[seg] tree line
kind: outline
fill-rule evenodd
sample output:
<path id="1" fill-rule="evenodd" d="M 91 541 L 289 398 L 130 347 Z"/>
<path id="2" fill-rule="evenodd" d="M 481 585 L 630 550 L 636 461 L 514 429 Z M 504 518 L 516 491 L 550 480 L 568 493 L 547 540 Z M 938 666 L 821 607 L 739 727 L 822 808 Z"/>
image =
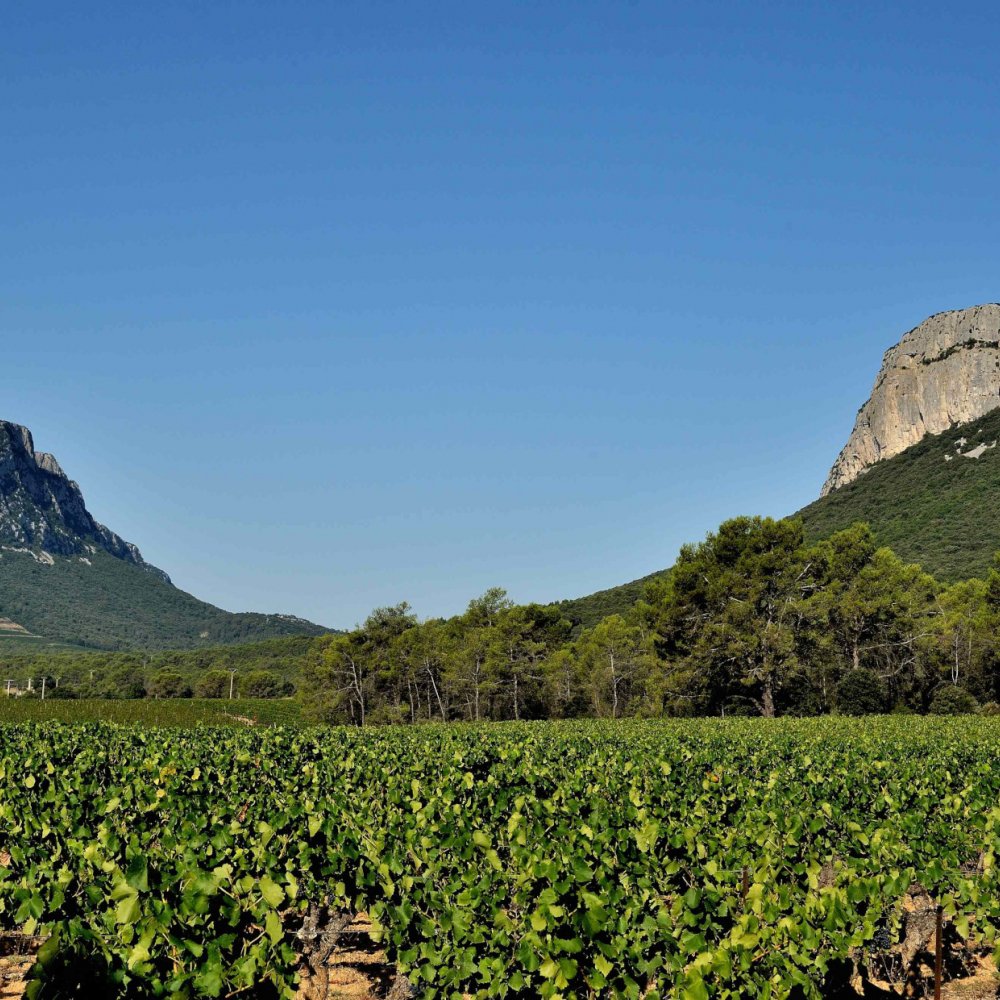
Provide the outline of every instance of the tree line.
<path id="1" fill-rule="evenodd" d="M 0 655 L 0 696 L 4 693 L 7 681 L 23 693 L 31 681 L 34 697 L 40 696 L 43 676 L 46 680 L 47 697 L 127 699 L 191 697 L 210 698 L 247 697 L 285 697 L 294 692 L 294 683 L 307 657 L 312 654 L 315 641 L 313 636 L 292 636 L 230 646 L 216 646 L 195 650 L 171 651 L 76 651 L 50 650 Z"/>
<path id="2" fill-rule="evenodd" d="M 4 676 L 22 688 L 33 677 L 36 696 L 45 675 L 48 696 L 132 698 L 299 696 L 308 718 L 355 724 L 588 717 L 810 714 L 967 709 L 1000 701 L 1000 564 L 985 576 L 947 585 L 877 544 L 870 527 L 860 523 L 809 545 L 800 521 L 741 516 L 725 523 L 701 543 L 684 547 L 673 569 L 644 583 L 639 601 L 585 629 L 570 616 L 574 603 L 517 605 L 498 587 L 471 601 L 462 615 L 419 621 L 407 603 L 377 609 L 354 631 L 318 637 L 302 636 L 183 652 L 50 652 L 4 657 Z"/>
<path id="3" fill-rule="evenodd" d="M 377 609 L 351 633 L 319 638 L 303 665 L 299 689 L 306 715 L 316 720 L 359 724 L 460 720 L 715 715 L 962 711 L 1000 700 L 1000 564 L 987 577 L 946 585 L 877 544 L 870 528 L 862 523 L 807 545 L 801 521 L 741 516 L 726 522 L 700 544 L 685 546 L 674 568 L 647 584 L 641 600 L 625 614 L 614 614 L 578 634 L 556 605 L 516 605 L 501 588 L 490 589 L 454 618 L 419 621 L 407 603 Z"/>

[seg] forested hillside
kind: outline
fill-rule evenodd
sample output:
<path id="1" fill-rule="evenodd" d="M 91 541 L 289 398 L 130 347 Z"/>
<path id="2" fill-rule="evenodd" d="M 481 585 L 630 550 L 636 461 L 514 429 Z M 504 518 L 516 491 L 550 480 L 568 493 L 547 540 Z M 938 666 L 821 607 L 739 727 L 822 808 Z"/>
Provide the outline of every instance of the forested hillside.
<path id="1" fill-rule="evenodd" d="M 353 722 L 645 715 L 804 714 L 961 709 L 1000 698 L 1000 573 L 948 586 L 878 544 L 870 528 L 860 523 L 817 542 L 808 542 L 801 521 L 744 517 L 726 522 L 701 544 L 685 547 L 672 571 L 649 582 L 640 601 L 623 615 L 612 615 L 577 634 L 558 606 L 516 606 L 498 588 L 471 602 L 465 614 L 446 621 L 417 622 L 406 604 L 377 610 L 359 630 L 322 643 L 321 654 L 305 663 L 301 689 L 305 711 L 316 719 Z"/>
<path id="2" fill-rule="evenodd" d="M 870 524 L 879 544 L 891 547 L 904 560 L 920 563 L 927 571 L 948 582 L 986 574 L 1000 545 L 1000 514 L 996 503 L 1000 493 L 1000 410 L 995 410 L 978 420 L 926 438 L 894 457 L 874 465 L 852 482 L 836 490 L 800 511 L 809 539 L 819 539 L 862 519 Z"/>
<path id="3" fill-rule="evenodd" d="M 138 548 L 95 520 L 87 508 L 79 485 L 67 476 L 53 455 L 36 451 L 31 431 L 20 425 L 0 420 L 0 656 L 9 648 L 22 649 L 33 643 L 43 648 L 70 646 L 104 649 L 151 649 L 200 647 L 294 634 L 319 635 L 325 629 L 295 616 L 226 612 L 174 587 L 165 572 L 145 561 Z"/>
<path id="4" fill-rule="evenodd" d="M 552 607 L 556 609 L 574 625 L 574 631 L 592 627 L 608 616 L 615 614 L 623 614 L 640 600 L 649 584 L 668 571 L 664 570 L 615 587 L 609 588 L 583 597 L 556 602 Z"/>
<path id="5" fill-rule="evenodd" d="M 0 613 L 43 640 L 101 649 L 154 649 L 204 647 L 284 635 L 320 635 L 327 629 L 293 616 L 228 612 L 200 600 L 167 582 L 161 575 L 98 549 L 82 558 L 56 556 L 48 560 L 31 553 L 4 551 L 0 554 Z M 5 639 L 0 635 L 0 654 Z"/>
<path id="6" fill-rule="evenodd" d="M 892 548 L 904 561 L 917 563 L 943 581 L 949 582 L 986 575 L 1000 546 L 1000 518 L 997 508 L 1000 486 L 1000 410 L 996 410 L 977 420 L 925 438 L 900 454 L 872 466 L 852 482 L 819 499 L 792 516 L 802 518 L 808 540 L 817 541 L 860 521 L 870 524 L 878 544 Z M 591 627 L 609 614 L 625 614 L 639 600 L 645 587 L 667 570 L 577 599 L 558 602 L 555 606 L 576 625 Z"/>

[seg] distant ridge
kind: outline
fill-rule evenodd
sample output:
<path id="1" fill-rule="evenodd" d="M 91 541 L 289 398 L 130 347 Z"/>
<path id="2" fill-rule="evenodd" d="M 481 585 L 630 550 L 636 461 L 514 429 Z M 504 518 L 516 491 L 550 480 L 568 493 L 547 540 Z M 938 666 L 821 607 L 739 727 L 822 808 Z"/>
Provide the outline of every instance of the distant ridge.
<path id="1" fill-rule="evenodd" d="M 329 630 L 295 616 L 226 612 L 175 588 L 165 572 L 145 562 L 138 548 L 95 520 L 87 509 L 79 486 L 68 478 L 53 455 L 36 451 L 30 430 L 18 424 L 0 420 L 0 647 L 16 639 L 39 638 L 51 643 L 110 649 L 143 648 L 189 648 L 300 634 L 317 635 Z"/>

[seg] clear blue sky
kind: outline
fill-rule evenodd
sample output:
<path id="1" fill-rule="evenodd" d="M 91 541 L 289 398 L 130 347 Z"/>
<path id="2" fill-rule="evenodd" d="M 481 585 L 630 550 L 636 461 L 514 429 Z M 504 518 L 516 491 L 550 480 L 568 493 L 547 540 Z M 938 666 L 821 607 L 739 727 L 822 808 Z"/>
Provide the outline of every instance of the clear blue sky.
<path id="1" fill-rule="evenodd" d="M 883 350 L 929 313 L 1000 298 L 996 41 L 1000 22 L 995 4 L 865 3 L 196 3 L 9 4 L 1 16 L 0 417 L 26 424 L 81 485 L 94 515 L 137 544 L 183 588 L 230 609 L 288 610 L 331 625 L 352 625 L 373 606 L 408 599 L 422 615 L 453 613 L 491 584 L 523 601 L 576 596 L 670 565 L 678 548 L 736 513 L 787 514 L 814 498 L 869 389 Z"/>

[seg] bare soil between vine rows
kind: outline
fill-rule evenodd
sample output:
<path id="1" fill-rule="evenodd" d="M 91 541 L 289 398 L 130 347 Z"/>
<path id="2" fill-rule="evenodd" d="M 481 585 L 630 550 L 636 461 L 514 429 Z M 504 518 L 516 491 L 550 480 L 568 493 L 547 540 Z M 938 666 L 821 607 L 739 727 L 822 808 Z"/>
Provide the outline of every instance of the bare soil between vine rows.
<path id="1" fill-rule="evenodd" d="M 318 975 L 304 973 L 298 994 L 299 1000 L 415 1000 L 420 996 L 404 982 L 371 935 L 372 924 L 365 913 L 355 916 L 340 936 L 336 947 Z M 1000 996 L 1000 973 L 989 955 L 969 956 L 942 986 L 942 1000 L 994 1000 Z M 0 1000 L 20 1000 L 24 993 L 40 940 L 13 933 L 0 933 Z M 876 977 L 862 981 L 856 978 L 842 989 L 828 993 L 830 1000 L 853 1000 L 858 997 L 876 1000 L 903 997 L 933 997 L 932 971 L 926 960 L 918 964 L 918 975 L 908 983 L 884 981 Z"/>
<path id="2" fill-rule="evenodd" d="M 27 978 L 34 963 L 34 956 L 41 944 L 41 939 L 26 937 L 22 934 L 6 932 L 0 932 L 0 1000 L 14 1000 L 23 996 L 26 988 Z"/>
<path id="3" fill-rule="evenodd" d="M 372 925 L 367 915 L 363 913 L 357 915 L 340 936 L 336 947 L 318 975 L 305 973 L 298 994 L 299 1000 L 407 1000 L 415 995 L 401 981 L 394 966 L 390 964 L 381 948 L 371 937 Z"/>

